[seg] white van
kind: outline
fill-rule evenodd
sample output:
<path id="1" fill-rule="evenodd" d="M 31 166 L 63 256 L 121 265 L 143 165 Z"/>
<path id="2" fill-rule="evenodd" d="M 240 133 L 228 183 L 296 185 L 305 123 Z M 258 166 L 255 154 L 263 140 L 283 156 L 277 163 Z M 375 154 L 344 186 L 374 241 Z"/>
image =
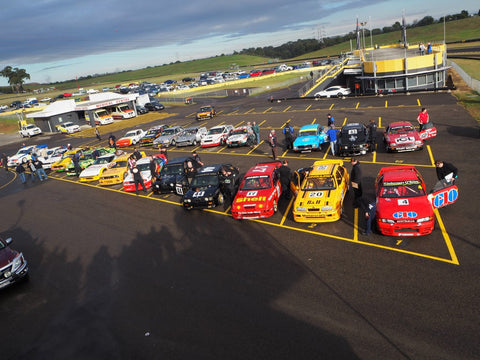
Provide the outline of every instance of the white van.
<path id="1" fill-rule="evenodd" d="M 107 110 L 102 108 L 103 109 L 97 109 L 92 111 L 94 116 L 94 121 L 96 125 L 104 125 L 113 123 L 113 118 Z M 89 122 L 90 124 L 90 119 L 89 115 L 87 111 L 85 111 L 85 118 L 88 124 Z"/>
<path id="2" fill-rule="evenodd" d="M 120 104 L 111 108 L 111 116 L 115 119 L 126 119 L 135 117 L 136 115 L 135 111 L 132 109 L 126 104 Z"/>

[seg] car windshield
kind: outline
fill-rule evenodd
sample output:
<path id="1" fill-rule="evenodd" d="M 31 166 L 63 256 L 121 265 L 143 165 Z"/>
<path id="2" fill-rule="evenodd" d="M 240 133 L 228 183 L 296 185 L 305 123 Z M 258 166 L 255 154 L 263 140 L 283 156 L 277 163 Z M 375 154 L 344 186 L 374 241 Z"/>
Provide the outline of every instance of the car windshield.
<path id="1" fill-rule="evenodd" d="M 156 134 L 158 130 L 149 130 L 146 135 L 155 135 Z"/>
<path id="2" fill-rule="evenodd" d="M 120 161 L 116 161 L 116 162 L 112 164 L 112 167 L 118 168 L 122 168 L 127 166 L 128 162 L 127 160 L 124 160 Z"/>
<path id="3" fill-rule="evenodd" d="M 404 125 L 406 126 L 402 126 L 392 127 L 389 129 L 389 133 L 392 134 L 398 134 L 405 133 L 413 131 L 413 127 L 409 125 Z"/>
<path id="4" fill-rule="evenodd" d="M 175 134 L 175 129 L 167 129 L 162 132 L 162 136 L 166 136 Z"/>
<path id="5" fill-rule="evenodd" d="M 145 171 L 150 170 L 150 163 L 146 162 L 148 163 L 145 163 L 137 164 L 137 168 L 141 171 Z"/>
<path id="6" fill-rule="evenodd" d="M 125 136 L 125 137 L 129 138 L 127 137 L 133 137 L 137 135 L 138 134 L 134 131 L 130 132 L 127 132 Z"/>
<path id="7" fill-rule="evenodd" d="M 27 129 L 35 128 L 35 125 L 31 124 L 29 125 L 27 125 L 26 128 Z"/>
<path id="8" fill-rule="evenodd" d="M 271 180 L 269 176 L 268 175 L 264 175 L 262 176 L 256 176 L 246 177 L 243 183 L 241 190 L 254 190 L 267 189 L 271 188 Z"/>
<path id="9" fill-rule="evenodd" d="M 245 129 L 237 129 L 233 131 L 232 134 L 233 135 L 239 135 L 246 134 L 247 132 L 247 130 Z"/>
<path id="10" fill-rule="evenodd" d="M 93 153 L 86 153 L 88 154 L 84 154 L 82 157 L 82 160 L 86 160 L 93 159 Z"/>
<path id="11" fill-rule="evenodd" d="M 99 157 L 101 158 L 97 158 L 94 163 L 95 165 L 100 164 L 109 164 L 107 163 L 111 162 L 112 158 L 110 157 Z"/>
<path id="12" fill-rule="evenodd" d="M 97 110 L 97 112 L 96 112 L 98 116 L 102 117 L 103 116 L 107 116 L 109 115 L 107 111 L 105 110 Z"/>
<path id="13" fill-rule="evenodd" d="M 121 111 L 124 111 L 129 110 L 129 107 L 126 105 L 122 105 L 124 106 L 120 106 L 117 108 Z"/>
<path id="14" fill-rule="evenodd" d="M 299 132 L 299 136 L 312 136 L 317 134 L 317 131 L 313 129 L 309 129 L 311 130 L 303 130 Z"/>
<path id="15" fill-rule="evenodd" d="M 219 182 L 218 181 L 218 176 L 215 174 L 198 174 L 200 175 L 196 175 L 192 181 L 191 186 L 193 188 L 197 187 L 202 188 L 216 186 L 218 186 Z"/>
<path id="16" fill-rule="evenodd" d="M 216 134 L 221 134 L 223 132 L 223 128 L 212 128 L 214 129 L 210 129 L 208 132 L 209 135 Z"/>
<path id="17" fill-rule="evenodd" d="M 320 190 L 330 190 L 335 189 L 335 182 L 333 177 L 329 176 L 325 176 L 321 177 L 309 177 L 305 182 L 304 187 L 301 189 L 305 191 Z"/>
<path id="18" fill-rule="evenodd" d="M 17 155 L 23 155 L 28 154 L 31 149 L 20 149 L 17 153 Z"/>
<path id="19" fill-rule="evenodd" d="M 197 133 L 197 129 L 190 129 L 186 131 L 185 134 L 194 135 Z"/>
<path id="20" fill-rule="evenodd" d="M 180 163 L 176 164 L 168 164 L 163 168 L 162 173 L 166 175 L 177 175 L 183 174 L 184 170 L 184 166 L 183 163 Z"/>
<path id="21" fill-rule="evenodd" d="M 399 198 L 424 196 L 425 192 L 419 180 L 403 180 L 405 181 L 385 182 L 383 183 L 380 189 L 379 196 L 382 198 Z"/>
<path id="22" fill-rule="evenodd" d="M 209 107 L 202 107 L 200 110 L 200 112 L 207 112 L 211 110 L 211 108 Z"/>

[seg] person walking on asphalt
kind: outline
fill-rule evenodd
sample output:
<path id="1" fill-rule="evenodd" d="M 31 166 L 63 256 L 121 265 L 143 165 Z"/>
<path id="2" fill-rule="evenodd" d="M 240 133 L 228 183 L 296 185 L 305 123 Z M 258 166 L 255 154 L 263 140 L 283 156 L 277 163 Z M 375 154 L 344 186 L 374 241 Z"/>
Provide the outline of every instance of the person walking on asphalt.
<path id="1" fill-rule="evenodd" d="M 26 184 L 25 168 L 24 167 L 22 163 L 20 163 L 16 166 L 15 170 L 16 172 L 19 176 L 21 180 L 22 184 Z"/>
<path id="2" fill-rule="evenodd" d="M 330 148 L 333 156 L 335 156 L 335 150 L 337 139 L 337 131 L 335 128 L 334 124 L 333 123 L 326 133 L 329 139 L 330 144 Z M 328 148 L 327 151 L 328 153 Z"/>
<path id="3" fill-rule="evenodd" d="M 276 150 L 277 146 L 277 139 L 276 134 L 274 129 L 272 129 L 269 135 L 269 144 L 271 148 L 273 158 L 274 162 L 277 158 Z"/>
<path id="4" fill-rule="evenodd" d="M 252 126 L 252 130 L 253 130 L 255 137 L 257 146 L 259 143 L 260 145 L 260 132 L 259 125 L 254 121 Z"/>
<path id="5" fill-rule="evenodd" d="M 101 141 L 100 133 L 97 125 L 95 128 L 95 134 L 98 140 Z"/>
<path id="6" fill-rule="evenodd" d="M 35 169 L 36 167 L 36 171 L 37 177 L 41 180 L 39 181 L 47 180 L 48 178 L 44 169 L 42 161 L 37 158 L 37 159 L 34 163 Z"/>
<path id="7" fill-rule="evenodd" d="M 363 193 L 361 180 L 362 178 L 362 172 L 361 170 L 359 161 L 355 158 L 352 157 L 351 161 L 352 167 L 353 165 L 350 175 L 350 180 L 354 195 L 354 199 L 353 204 L 354 208 L 358 208 L 360 205 L 360 200 Z"/>

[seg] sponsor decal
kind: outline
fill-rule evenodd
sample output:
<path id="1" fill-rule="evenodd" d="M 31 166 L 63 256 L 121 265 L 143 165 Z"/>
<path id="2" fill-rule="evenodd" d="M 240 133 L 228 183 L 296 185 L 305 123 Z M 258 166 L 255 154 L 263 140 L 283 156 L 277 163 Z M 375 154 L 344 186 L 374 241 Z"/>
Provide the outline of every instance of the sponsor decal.
<path id="1" fill-rule="evenodd" d="M 257 196 L 258 192 L 259 191 L 248 191 L 246 195 L 248 197 L 252 197 Z"/>
<path id="2" fill-rule="evenodd" d="M 407 199 L 398 199 L 397 204 L 401 206 L 402 205 L 409 205 L 409 200 Z"/>
<path id="3" fill-rule="evenodd" d="M 238 198 L 236 201 L 236 203 L 253 202 L 259 202 L 267 200 L 265 196 L 260 196 L 258 197 L 250 197 Z"/>
<path id="4" fill-rule="evenodd" d="M 392 215 L 394 219 L 410 219 L 415 218 L 419 215 L 416 212 L 412 211 L 406 211 L 404 212 L 397 212 Z"/>
<path id="5" fill-rule="evenodd" d="M 192 196 L 193 197 L 200 197 L 204 196 L 205 192 L 203 191 L 197 191 L 199 192 L 194 192 Z"/>
<path id="6" fill-rule="evenodd" d="M 321 191 L 309 191 L 309 195 L 307 196 L 312 197 L 323 197 L 323 192 Z"/>
<path id="7" fill-rule="evenodd" d="M 406 185 L 404 186 L 413 185 L 420 185 L 420 181 L 418 180 L 400 180 L 402 181 L 385 182 L 384 181 L 383 186 L 397 186 Z"/>
<path id="8" fill-rule="evenodd" d="M 319 165 L 318 167 L 317 165 L 317 170 L 324 171 L 328 169 L 328 165 Z"/>
<path id="9" fill-rule="evenodd" d="M 452 188 L 447 190 L 446 190 L 439 193 L 435 195 L 431 201 L 434 208 L 438 208 L 454 203 L 458 198 L 458 189 L 456 188 Z"/>

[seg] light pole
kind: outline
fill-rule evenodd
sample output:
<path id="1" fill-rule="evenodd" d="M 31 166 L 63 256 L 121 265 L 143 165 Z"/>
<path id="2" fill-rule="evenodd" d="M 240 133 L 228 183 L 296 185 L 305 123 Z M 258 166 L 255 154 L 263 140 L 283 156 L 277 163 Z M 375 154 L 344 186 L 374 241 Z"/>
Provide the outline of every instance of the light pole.
<path id="1" fill-rule="evenodd" d="M 363 46 L 364 50 L 366 48 L 365 43 L 365 39 L 364 32 L 365 26 L 368 22 L 366 20 L 365 22 L 361 22 L 360 24 L 362 27 L 362 32 L 363 42 Z"/>

